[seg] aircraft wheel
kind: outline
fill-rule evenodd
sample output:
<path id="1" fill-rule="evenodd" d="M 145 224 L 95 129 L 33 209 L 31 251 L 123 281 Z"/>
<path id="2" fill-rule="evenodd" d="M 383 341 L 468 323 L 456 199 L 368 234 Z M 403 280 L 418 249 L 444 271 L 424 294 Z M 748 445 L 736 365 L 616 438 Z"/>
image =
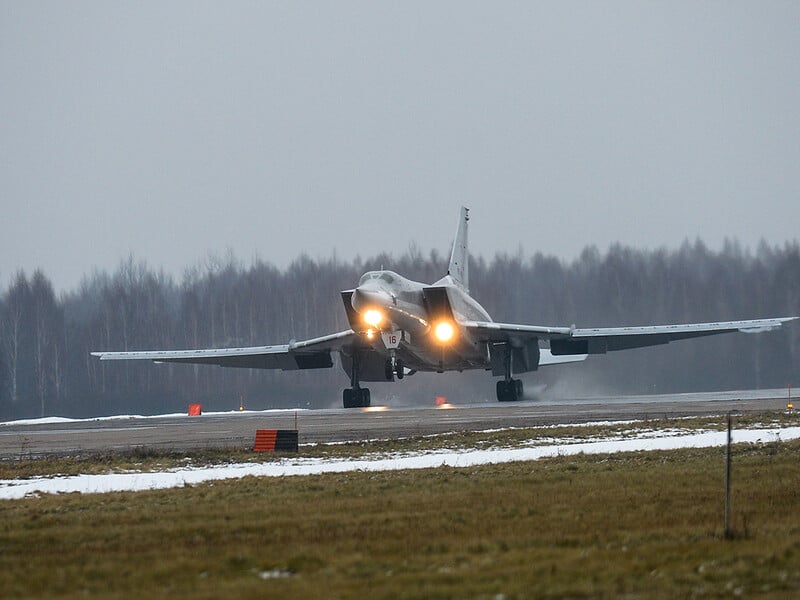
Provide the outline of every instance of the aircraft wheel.
<path id="1" fill-rule="evenodd" d="M 405 374 L 404 371 L 404 367 L 402 361 L 398 359 L 395 364 L 395 373 L 397 377 L 398 380 L 402 380 Z"/>
<path id="2" fill-rule="evenodd" d="M 393 365 L 391 358 L 387 358 L 385 362 L 385 379 L 388 381 L 393 381 L 394 376 Z"/>
<path id="3" fill-rule="evenodd" d="M 501 380 L 497 382 L 496 392 L 498 401 L 501 402 L 514 402 L 522 398 L 523 392 L 523 384 L 521 380 L 516 380 L 512 379 L 508 381 Z"/>
<path id="4" fill-rule="evenodd" d="M 368 388 L 347 388 L 343 390 L 343 408 L 351 408 L 368 407 L 371 405 L 370 392 Z"/>
<path id="5" fill-rule="evenodd" d="M 497 400 L 500 402 L 505 402 L 509 400 L 508 395 L 508 387 L 506 381 L 501 380 L 496 383 L 496 390 Z"/>

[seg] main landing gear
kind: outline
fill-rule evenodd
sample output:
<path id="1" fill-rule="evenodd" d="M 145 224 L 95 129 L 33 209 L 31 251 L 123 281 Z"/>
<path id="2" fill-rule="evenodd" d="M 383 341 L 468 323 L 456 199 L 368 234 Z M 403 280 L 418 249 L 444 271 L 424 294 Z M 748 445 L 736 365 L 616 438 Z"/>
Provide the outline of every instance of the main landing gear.
<path id="1" fill-rule="evenodd" d="M 361 388 L 359 384 L 359 378 L 360 356 L 357 350 L 353 354 L 351 376 L 351 388 L 343 389 L 343 408 L 349 408 L 370 407 L 370 392 L 368 388 Z"/>
<path id="2" fill-rule="evenodd" d="M 508 381 L 502 380 L 497 382 L 497 389 L 496 387 L 497 398 L 499 402 L 512 402 L 517 401 L 523 397 L 523 383 L 521 380 L 513 379 L 509 379 Z"/>
<path id="3" fill-rule="evenodd" d="M 514 402 L 521 399 L 523 395 L 523 383 L 521 380 L 513 379 L 511 371 L 512 355 L 511 347 L 507 343 L 505 351 L 504 362 L 505 369 L 504 380 L 498 381 L 496 387 L 497 400 L 500 402 Z"/>
<path id="4" fill-rule="evenodd" d="M 371 402 L 370 397 L 370 392 L 368 388 L 362 388 L 348 388 L 343 390 L 343 407 L 348 408 L 369 407 Z"/>

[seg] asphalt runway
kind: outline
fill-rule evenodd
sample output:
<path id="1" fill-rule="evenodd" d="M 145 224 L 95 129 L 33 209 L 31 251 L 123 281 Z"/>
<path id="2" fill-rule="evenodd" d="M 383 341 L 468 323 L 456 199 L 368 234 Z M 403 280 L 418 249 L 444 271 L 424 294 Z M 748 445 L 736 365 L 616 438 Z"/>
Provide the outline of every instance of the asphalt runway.
<path id="1" fill-rule="evenodd" d="M 208 447 L 252 448 L 256 429 L 299 429 L 299 443 L 358 441 L 499 428 L 609 421 L 654 419 L 725 414 L 729 411 L 755 413 L 786 409 L 788 397 L 787 389 L 769 390 L 597 398 L 585 398 L 462 405 L 455 404 L 438 407 L 372 407 L 368 409 L 351 409 L 251 411 L 209 414 L 199 416 L 123 417 L 52 423 L 0 423 L 0 461 L 51 455 L 75 455 L 146 448 L 180 450 Z"/>

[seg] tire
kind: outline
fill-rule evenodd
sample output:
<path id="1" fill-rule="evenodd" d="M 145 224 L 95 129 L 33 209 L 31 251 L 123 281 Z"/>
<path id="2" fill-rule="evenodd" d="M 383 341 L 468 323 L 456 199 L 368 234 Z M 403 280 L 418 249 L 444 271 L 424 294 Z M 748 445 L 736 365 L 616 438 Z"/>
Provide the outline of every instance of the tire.
<path id="1" fill-rule="evenodd" d="M 371 403 L 370 396 L 370 392 L 368 388 L 360 388 L 356 389 L 350 388 L 343 389 L 343 408 L 350 408 L 369 407 Z"/>
<path id="2" fill-rule="evenodd" d="M 523 384 L 521 380 L 516 380 L 512 379 L 507 382 L 502 380 L 497 382 L 497 398 L 499 402 L 514 402 L 520 400 L 523 394 Z"/>
<path id="3" fill-rule="evenodd" d="M 496 390 L 497 400 L 500 402 L 508 402 L 508 387 L 505 381 L 501 380 L 496 383 Z"/>

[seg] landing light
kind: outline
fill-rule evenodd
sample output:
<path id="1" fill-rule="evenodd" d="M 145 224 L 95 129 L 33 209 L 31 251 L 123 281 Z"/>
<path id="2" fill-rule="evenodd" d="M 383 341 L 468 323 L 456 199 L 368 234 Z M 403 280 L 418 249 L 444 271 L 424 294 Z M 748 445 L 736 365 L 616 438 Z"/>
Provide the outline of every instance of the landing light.
<path id="1" fill-rule="evenodd" d="M 380 311 L 374 309 L 370 309 L 365 312 L 363 317 L 365 322 L 373 327 L 377 327 L 381 323 L 383 316 Z"/>
<path id="2" fill-rule="evenodd" d="M 441 321 L 435 326 L 434 333 L 437 339 L 441 342 L 449 342 L 453 338 L 455 331 L 453 326 L 450 322 L 446 321 Z"/>

